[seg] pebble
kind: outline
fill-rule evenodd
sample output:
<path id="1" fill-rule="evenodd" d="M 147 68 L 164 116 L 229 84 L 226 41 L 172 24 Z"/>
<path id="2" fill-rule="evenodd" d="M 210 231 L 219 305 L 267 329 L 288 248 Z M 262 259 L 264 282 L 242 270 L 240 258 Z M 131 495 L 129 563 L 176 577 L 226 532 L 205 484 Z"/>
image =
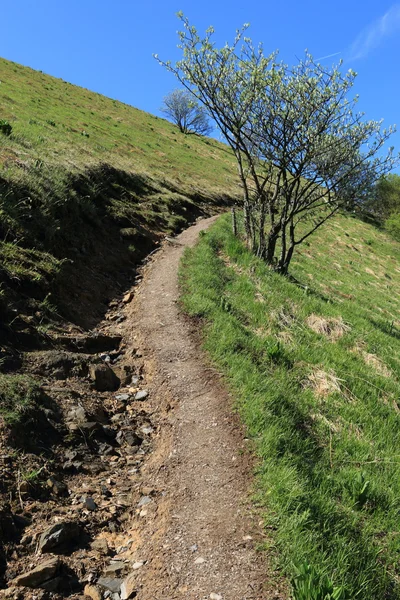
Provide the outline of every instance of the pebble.
<path id="1" fill-rule="evenodd" d="M 194 562 L 196 563 L 194 564 L 202 564 L 206 562 L 206 559 L 202 557 L 198 557 Z"/>
<path id="2" fill-rule="evenodd" d="M 84 497 L 82 501 L 86 509 L 90 511 L 96 511 L 98 507 L 93 498 L 89 496 L 85 497 Z"/>
<path id="3" fill-rule="evenodd" d="M 130 395 L 126 393 L 122 394 L 119 394 L 115 396 L 116 399 L 122 401 L 128 401 L 130 397 Z"/>
<path id="4" fill-rule="evenodd" d="M 133 571 L 134 570 L 138 570 L 140 568 L 144 565 L 144 561 L 139 561 L 135 562 L 132 566 Z"/>
<path id="5" fill-rule="evenodd" d="M 135 400 L 140 401 L 145 400 L 148 396 L 149 392 L 147 390 L 143 390 L 138 392 L 135 394 Z"/>
<path id="6" fill-rule="evenodd" d="M 152 501 L 150 497 L 148 496 L 142 496 L 142 497 L 138 503 L 138 505 L 139 507 L 144 506 L 148 504 Z"/>
<path id="7" fill-rule="evenodd" d="M 222 600 L 222 596 L 220 594 L 212 593 L 210 595 L 210 600 Z"/>

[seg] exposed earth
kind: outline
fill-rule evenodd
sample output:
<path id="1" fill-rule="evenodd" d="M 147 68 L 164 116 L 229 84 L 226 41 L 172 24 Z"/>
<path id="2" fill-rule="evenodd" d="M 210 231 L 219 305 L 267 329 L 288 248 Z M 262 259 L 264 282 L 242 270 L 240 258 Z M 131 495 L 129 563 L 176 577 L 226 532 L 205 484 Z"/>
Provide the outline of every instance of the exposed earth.
<path id="1" fill-rule="evenodd" d="M 211 224 L 214 217 L 198 222 L 176 238 L 167 238 L 159 251 L 144 264 L 136 285 L 122 299 L 111 302 L 107 318 L 92 336 L 73 331 L 59 339 L 57 349 L 24 355 L 24 368 L 43 377 L 49 402 L 45 414 L 50 432 L 58 441 L 53 443 L 49 432 L 43 443 L 44 452 L 36 457 L 27 448 L 25 469 L 12 450 L 12 440 L 2 440 L 7 451 L 1 455 L 2 492 L 11 487 L 11 502 L 3 492 L 0 520 L 4 549 L 2 556 L 4 576 L 0 597 L 44 600 L 48 598 L 167 600 L 268 600 L 289 597 L 284 580 L 256 547 L 266 542 L 261 517 L 250 501 L 253 463 L 244 431 L 233 411 L 231 399 L 201 351 L 196 326 L 179 312 L 178 265 L 185 246 L 194 245 L 199 233 Z"/>

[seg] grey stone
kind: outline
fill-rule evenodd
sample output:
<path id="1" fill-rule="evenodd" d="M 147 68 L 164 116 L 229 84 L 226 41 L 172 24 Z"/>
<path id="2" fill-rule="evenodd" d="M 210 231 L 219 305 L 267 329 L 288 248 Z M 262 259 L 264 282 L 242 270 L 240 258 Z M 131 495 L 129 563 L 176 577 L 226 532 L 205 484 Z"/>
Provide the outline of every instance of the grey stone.
<path id="1" fill-rule="evenodd" d="M 116 399 L 122 401 L 128 401 L 130 397 L 130 394 L 124 393 L 126 394 L 119 394 L 115 396 Z"/>
<path id="2" fill-rule="evenodd" d="M 138 503 L 138 505 L 139 507 L 144 506 L 148 504 L 152 501 L 150 497 L 148 496 L 143 496 Z"/>
<path id="3" fill-rule="evenodd" d="M 94 500 L 91 496 L 86 496 L 88 497 L 84 497 L 83 502 L 84 505 L 86 509 L 87 509 L 90 511 L 96 511 L 98 507 L 97 506 L 96 502 Z"/>
<path id="4" fill-rule="evenodd" d="M 135 400 L 139 401 L 143 401 L 144 400 L 148 397 L 149 393 L 147 390 L 143 390 L 138 392 L 135 394 Z"/>
<path id="5" fill-rule="evenodd" d="M 121 593 L 121 600 L 129 600 L 135 597 L 137 591 L 136 578 L 136 574 L 132 573 L 125 578 L 121 586 L 120 595 Z"/>
<path id="6" fill-rule="evenodd" d="M 97 585 L 113 593 L 119 593 L 123 580 L 121 579 L 109 577 L 100 577 L 97 582 Z"/>
<path id="7" fill-rule="evenodd" d="M 62 522 L 48 528 L 41 536 L 39 542 L 39 549 L 41 553 L 45 553 L 55 551 L 61 551 L 66 546 L 77 541 L 81 535 L 81 529 L 78 523 L 72 522 Z"/>

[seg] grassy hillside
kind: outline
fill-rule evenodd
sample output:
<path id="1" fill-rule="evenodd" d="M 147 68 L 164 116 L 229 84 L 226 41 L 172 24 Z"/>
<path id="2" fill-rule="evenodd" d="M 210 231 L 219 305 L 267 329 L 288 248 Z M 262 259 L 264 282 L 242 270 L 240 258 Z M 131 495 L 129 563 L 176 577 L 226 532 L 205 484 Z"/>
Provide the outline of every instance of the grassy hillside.
<path id="1" fill-rule="evenodd" d="M 349 216 L 338 216 L 301 247 L 293 263 L 291 280 L 273 273 L 232 236 L 228 218 L 223 217 L 186 256 L 182 271 L 183 299 L 187 312 L 202 319 L 206 347 L 215 363 L 225 375 L 258 453 L 258 500 L 265 509 L 265 523 L 274 534 L 285 571 L 292 577 L 296 600 L 400 598 L 399 567 L 400 546 L 399 523 L 400 499 L 400 245 L 375 228 Z M 335 587 L 337 596 L 327 595 Z"/>
<path id="2" fill-rule="evenodd" d="M 13 330 L 29 326 L 25 318 L 18 326 L 21 311 L 27 313 L 34 325 L 45 326 L 50 308 L 84 327 L 92 326 L 101 316 L 106 302 L 125 285 L 135 263 L 153 248 L 160 234 L 178 230 L 188 221 L 235 196 L 237 192 L 234 163 L 226 147 L 215 140 L 183 135 L 170 123 L 129 106 L 0 58 L 0 119 L 7 120 L 13 128 L 10 137 L 0 132 L 0 301 L 7 312 L 6 323 L 13 323 Z"/>

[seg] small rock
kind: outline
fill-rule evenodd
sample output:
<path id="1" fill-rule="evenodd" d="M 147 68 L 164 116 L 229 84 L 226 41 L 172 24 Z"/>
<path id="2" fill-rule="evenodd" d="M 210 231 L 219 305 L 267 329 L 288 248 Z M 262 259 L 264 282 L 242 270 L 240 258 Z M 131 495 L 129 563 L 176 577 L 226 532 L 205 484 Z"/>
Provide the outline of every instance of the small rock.
<path id="1" fill-rule="evenodd" d="M 123 302 L 126 304 L 130 302 L 133 298 L 134 294 L 133 291 L 130 291 L 126 293 L 123 298 Z"/>
<path id="2" fill-rule="evenodd" d="M 195 544 L 191 546 L 190 549 L 192 553 L 196 552 L 198 549 L 198 548 L 197 544 Z"/>
<path id="3" fill-rule="evenodd" d="M 66 484 L 57 480 L 52 476 L 46 481 L 48 487 L 58 496 L 64 496 L 68 495 L 68 488 Z"/>
<path id="4" fill-rule="evenodd" d="M 91 549 L 94 550 L 98 551 L 99 553 L 104 555 L 108 555 L 109 551 L 109 549 L 107 541 L 105 538 L 98 538 L 91 543 Z"/>
<path id="5" fill-rule="evenodd" d="M 107 576 L 112 576 L 115 574 L 120 574 L 126 567 L 125 563 L 122 561 L 117 561 L 109 564 L 104 570 L 104 575 Z"/>
<path id="6" fill-rule="evenodd" d="M 146 399 L 148 397 L 149 393 L 147 390 L 143 390 L 138 392 L 135 394 L 135 400 L 138 401 L 142 401 Z"/>
<path id="7" fill-rule="evenodd" d="M 98 365 L 92 365 L 90 369 L 90 373 L 96 390 L 101 391 L 115 391 L 119 388 L 120 384 L 120 380 L 115 373 L 108 364 L 102 364 Z"/>
<path id="8" fill-rule="evenodd" d="M 144 565 L 144 561 L 139 561 L 135 562 L 132 566 L 133 571 L 134 570 L 138 570 L 139 569 Z"/>
<path id="9" fill-rule="evenodd" d="M 130 394 L 125 393 L 123 394 L 119 394 L 115 396 L 116 399 L 124 402 L 129 400 L 130 396 Z"/>
<path id="10" fill-rule="evenodd" d="M 82 497 L 82 501 L 86 509 L 90 511 L 96 511 L 98 507 L 97 506 L 96 502 L 94 500 L 91 496 L 85 496 L 87 497 Z"/>
<path id="11" fill-rule="evenodd" d="M 205 558 L 201 557 L 199 557 L 194 561 L 196 565 L 197 564 L 202 564 L 206 562 Z"/>
<path id="12" fill-rule="evenodd" d="M 69 544 L 76 542 L 81 535 L 81 529 L 78 523 L 72 522 L 62 522 L 48 528 L 41 536 L 39 542 L 39 552 L 44 553 L 55 551 L 59 551 Z"/>
<path id="13" fill-rule="evenodd" d="M 47 582 L 54 578 L 59 568 L 60 563 L 58 558 L 54 558 L 39 565 L 34 569 L 15 578 L 12 582 L 15 585 L 33 588 L 42 587 Z"/>
<path id="14" fill-rule="evenodd" d="M 148 496 L 141 496 L 143 497 L 139 500 L 138 505 L 139 507 L 144 506 L 148 504 L 152 501 L 150 497 Z"/>
<path id="15" fill-rule="evenodd" d="M 134 573 L 129 575 L 122 583 L 120 592 L 121 596 L 121 600 L 129 600 L 135 597 L 137 592 L 136 578 L 136 574 Z"/>
<path id="16" fill-rule="evenodd" d="M 210 600 L 222 600 L 222 596 L 220 594 L 212 593 L 210 595 Z"/>
<path id="17" fill-rule="evenodd" d="M 100 577 L 98 580 L 97 584 L 101 587 L 113 593 L 119 593 L 123 581 L 122 579 L 107 577 Z"/>
<path id="18" fill-rule="evenodd" d="M 95 586 L 89 584 L 85 586 L 84 591 L 84 595 L 89 597 L 92 600 L 102 600 L 102 596 L 100 590 Z"/>
<path id="19" fill-rule="evenodd" d="M 142 439 L 137 436 L 133 431 L 128 430 L 124 430 L 117 433 L 116 440 L 119 445 L 121 445 L 125 443 L 130 446 L 138 446 L 142 443 Z"/>

